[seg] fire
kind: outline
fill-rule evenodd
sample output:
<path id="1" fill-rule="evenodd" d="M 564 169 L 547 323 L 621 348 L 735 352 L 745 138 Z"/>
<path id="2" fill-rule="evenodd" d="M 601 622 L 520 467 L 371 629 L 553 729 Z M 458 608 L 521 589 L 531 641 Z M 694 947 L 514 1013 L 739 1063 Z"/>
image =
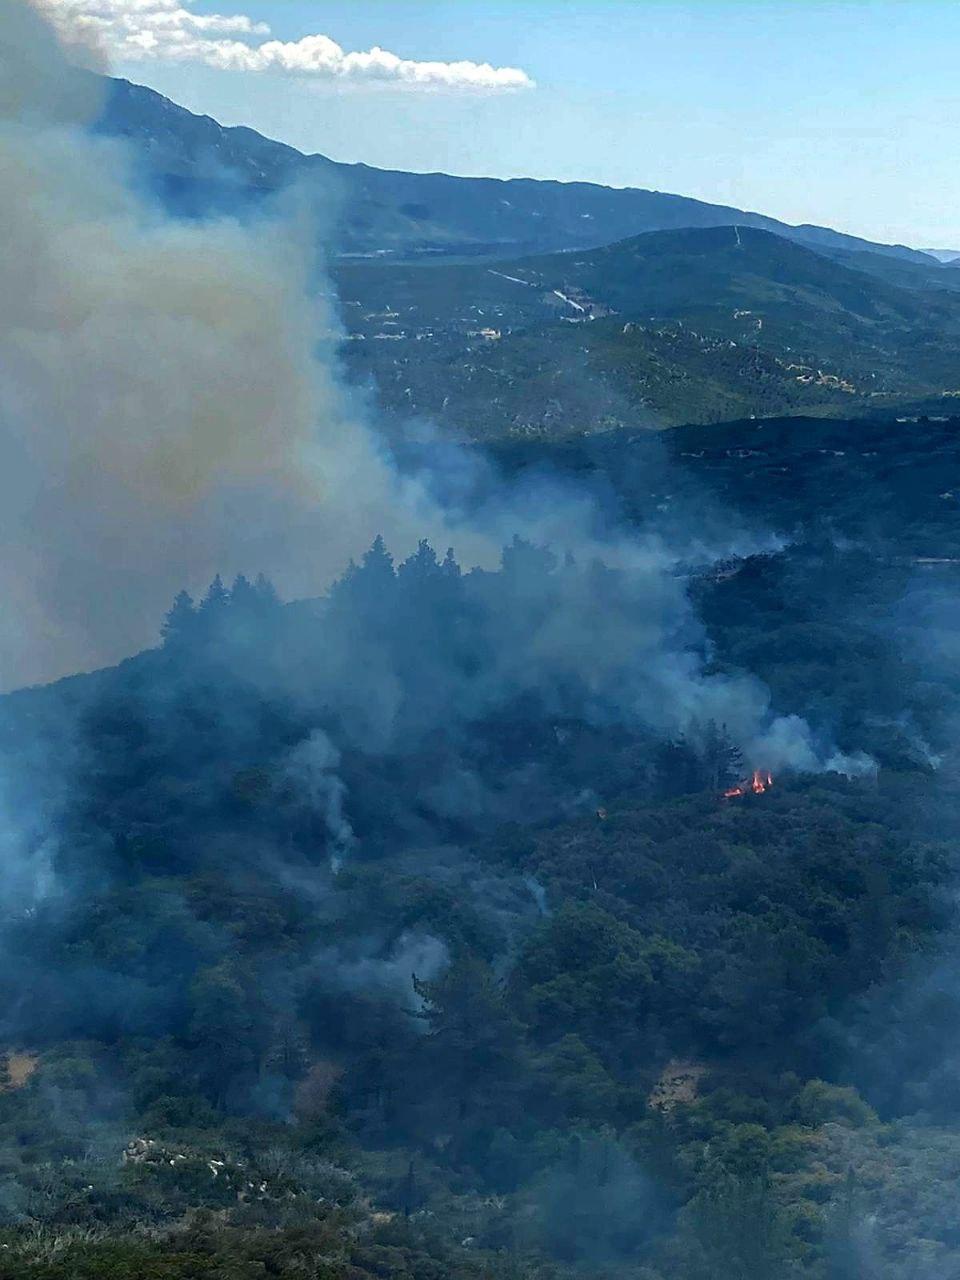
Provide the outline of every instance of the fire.
<path id="1" fill-rule="evenodd" d="M 772 775 L 769 770 L 755 769 L 751 777 L 738 783 L 724 792 L 724 799 L 738 798 L 750 794 L 763 794 L 771 789 L 774 784 Z"/>

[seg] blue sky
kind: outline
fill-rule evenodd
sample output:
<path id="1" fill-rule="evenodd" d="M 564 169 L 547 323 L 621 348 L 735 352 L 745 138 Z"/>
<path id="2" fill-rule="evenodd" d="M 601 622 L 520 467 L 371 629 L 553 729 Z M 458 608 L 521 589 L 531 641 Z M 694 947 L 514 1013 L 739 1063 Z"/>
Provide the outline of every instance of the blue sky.
<path id="1" fill-rule="evenodd" d="M 520 69 L 536 86 L 509 91 L 454 87 L 428 90 L 398 83 L 215 68 L 192 60 L 118 58 L 114 69 L 226 123 L 245 123 L 306 150 L 386 167 L 504 176 L 522 175 L 650 187 L 760 210 L 793 222 L 811 221 L 885 240 L 960 249 L 960 177 L 952 143 L 960 106 L 960 4 L 919 0 L 867 0 L 851 3 L 636 0 L 520 0 L 480 3 L 469 0 L 369 0 L 312 4 L 297 0 L 245 0 L 216 4 L 199 0 L 188 7 L 198 16 L 234 14 L 269 24 L 273 37 L 286 42 L 322 33 L 350 52 L 381 47 L 409 61 L 473 62 Z M 100 0 L 118 10 L 125 0 Z"/>

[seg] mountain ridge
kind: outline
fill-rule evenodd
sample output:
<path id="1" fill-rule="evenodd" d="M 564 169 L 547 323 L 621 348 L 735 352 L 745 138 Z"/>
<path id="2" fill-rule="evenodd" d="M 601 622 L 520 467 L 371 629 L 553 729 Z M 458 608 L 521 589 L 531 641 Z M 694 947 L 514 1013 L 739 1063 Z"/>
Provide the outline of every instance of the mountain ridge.
<path id="1" fill-rule="evenodd" d="M 319 153 L 307 154 L 245 126 L 224 127 L 211 117 L 196 115 L 149 88 L 122 79 L 106 79 L 104 108 L 96 127 L 100 132 L 129 139 L 140 151 L 148 179 L 175 211 L 195 216 L 210 212 L 226 212 L 275 192 L 295 178 L 320 172 L 336 182 L 342 202 L 339 250 L 344 253 L 393 255 L 443 253 L 518 254 L 594 247 L 648 231 L 676 229 L 686 226 L 745 225 L 770 231 L 813 248 L 864 250 L 918 263 L 936 263 L 930 256 L 904 245 L 884 245 L 812 224 L 793 226 L 762 214 L 679 195 L 633 187 L 615 188 L 590 183 L 516 178 L 469 177 L 440 173 L 414 173 L 335 161 Z"/>
<path id="2" fill-rule="evenodd" d="M 713 227 L 651 232 L 590 250 L 504 259 L 494 264 L 476 261 L 340 262 L 332 269 L 346 329 L 345 361 L 352 376 L 376 386 L 383 407 L 400 416 L 423 415 L 449 431 L 473 439 L 531 435 L 539 439 L 608 430 L 631 421 L 666 426 L 803 412 L 848 415 L 934 396 L 942 406 L 956 389 L 957 348 L 960 343 L 960 298 L 955 290 L 933 287 L 939 271 L 868 254 L 837 256 L 886 264 L 909 277 L 909 285 L 837 260 L 762 229 Z"/>

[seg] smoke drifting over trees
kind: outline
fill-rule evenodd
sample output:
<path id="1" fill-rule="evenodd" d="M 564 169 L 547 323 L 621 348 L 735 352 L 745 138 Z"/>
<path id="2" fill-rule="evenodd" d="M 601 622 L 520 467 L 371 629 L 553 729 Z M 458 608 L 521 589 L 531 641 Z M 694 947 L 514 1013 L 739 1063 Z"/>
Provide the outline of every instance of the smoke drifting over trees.
<path id="1" fill-rule="evenodd" d="M 157 617 L 179 588 L 249 571 L 266 571 L 285 595 L 316 595 L 382 532 L 393 550 L 407 555 L 424 536 L 441 548 L 454 542 L 461 562 L 495 566 L 501 546 L 517 534 L 576 556 L 580 569 L 535 580 L 514 555 L 512 599 L 498 604 L 499 635 L 487 633 L 482 698 L 515 693 L 525 681 L 577 679 L 630 720 L 667 733 L 726 722 L 741 743 L 763 752 L 772 766 L 814 767 L 823 756 L 805 724 L 770 714 L 766 693 L 756 681 L 705 678 L 693 619 L 674 566 L 697 540 L 688 534 L 674 547 L 651 531 L 638 537 L 617 527 L 589 496 L 544 480 L 494 494 L 481 464 L 445 455 L 440 469 L 401 472 L 336 376 L 336 320 L 319 298 L 317 266 L 310 258 L 311 218 L 292 207 L 255 228 L 229 221 L 189 224 L 170 221 L 138 193 L 129 161 L 118 145 L 91 138 L 82 128 L 95 107 L 91 77 L 73 69 L 40 17 L 21 2 L 4 6 L 0 163 L 6 199 L 2 202 L 0 441 L 4 555 L 0 587 L 8 604 L 0 640 L 0 679 L 7 688 L 121 658 L 153 641 Z M 456 470 L 457 507 L 439 501 Z M 617 577 L 593 566 L 597 557 L 631 572 Z M 358 692 L 369 705 L 386 690 Z M 607 590 L 609 607 L 599 607 L 594 592 Z M 728 532 L 716 555 L 739 536 Z"/>
<path id="2" fill-rule="evenodd" d="M 0 677 L 5 688 L 120 658 L 151 641 L 157 613 L 180 585 L 255 566 L 271 574 L 290 595 L 314 591 L 382 529 L 410 548 L 417 534 L 442 532 L 444 521 L 408 484 L 404 492 L 359 413 L 337 386 L 331 350 L 338 326 L 316 291 L 310 226 L 299 226 L 297 211 L 252 230 L 229 221 L 190 225 L 168 221 L 138 193 L 130 159 L 121 147 L 84 132 L 97 109 L 96 81 L 70 65 L 39 15 L 19 0 L 4 0 L 0 41 L 0 232 L 4 246 L 0 280 L 0 376 L 5 615 Z"/>
<path id="3" fill-rule="evenodd" d="M 15 1277 L 185 1275 L 515 1276 L 513 1256 L 535 1277 L 608 1272 L 642 1280 L 809 1276 L 933 1277 L 958 1254 L 946 1200 L 921 1194 L 923 1158 L 949 1170 L 960 1157 L 943 1063 L 956 1063 L 956 792 L 950 769 L 960 687 L 953 608 L 933 587 L 907 589 L 899 567 L 801 526 L 795 543 L 710 501 L 630 502 L 623 467 L 583 482 L 541 467 L 508 469 L 417 432 L 391 444 L 337 374 L 337 322 L 311 249 L 322 192 L 297 193 L 258 223 L 170 221 L 142 192 L 124 149 L 89 135 L 97 82 L 65 56 L 34 8 L 0 0 L 0 590 L 0 679 L 5 689 L 121 659 L 119 666 L 0 698 L 0 1240 Z M 931 1242 L 929 1267 L 904 1263 L 904 1201 Z"/>

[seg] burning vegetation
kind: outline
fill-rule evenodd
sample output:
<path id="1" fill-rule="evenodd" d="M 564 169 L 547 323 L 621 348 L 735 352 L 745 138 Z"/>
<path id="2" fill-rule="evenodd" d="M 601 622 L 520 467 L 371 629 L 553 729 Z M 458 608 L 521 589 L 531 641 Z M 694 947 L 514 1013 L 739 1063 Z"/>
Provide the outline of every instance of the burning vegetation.
<path id="1" fill-rule="evenodd" d="M 772 774 L 768 770 L 756 769 L 749 778 L 742 780 L 722 793 L 725 800 L 742 797 L 749 794 L 763 794 L 772 789 L 774 784 Z"/>

